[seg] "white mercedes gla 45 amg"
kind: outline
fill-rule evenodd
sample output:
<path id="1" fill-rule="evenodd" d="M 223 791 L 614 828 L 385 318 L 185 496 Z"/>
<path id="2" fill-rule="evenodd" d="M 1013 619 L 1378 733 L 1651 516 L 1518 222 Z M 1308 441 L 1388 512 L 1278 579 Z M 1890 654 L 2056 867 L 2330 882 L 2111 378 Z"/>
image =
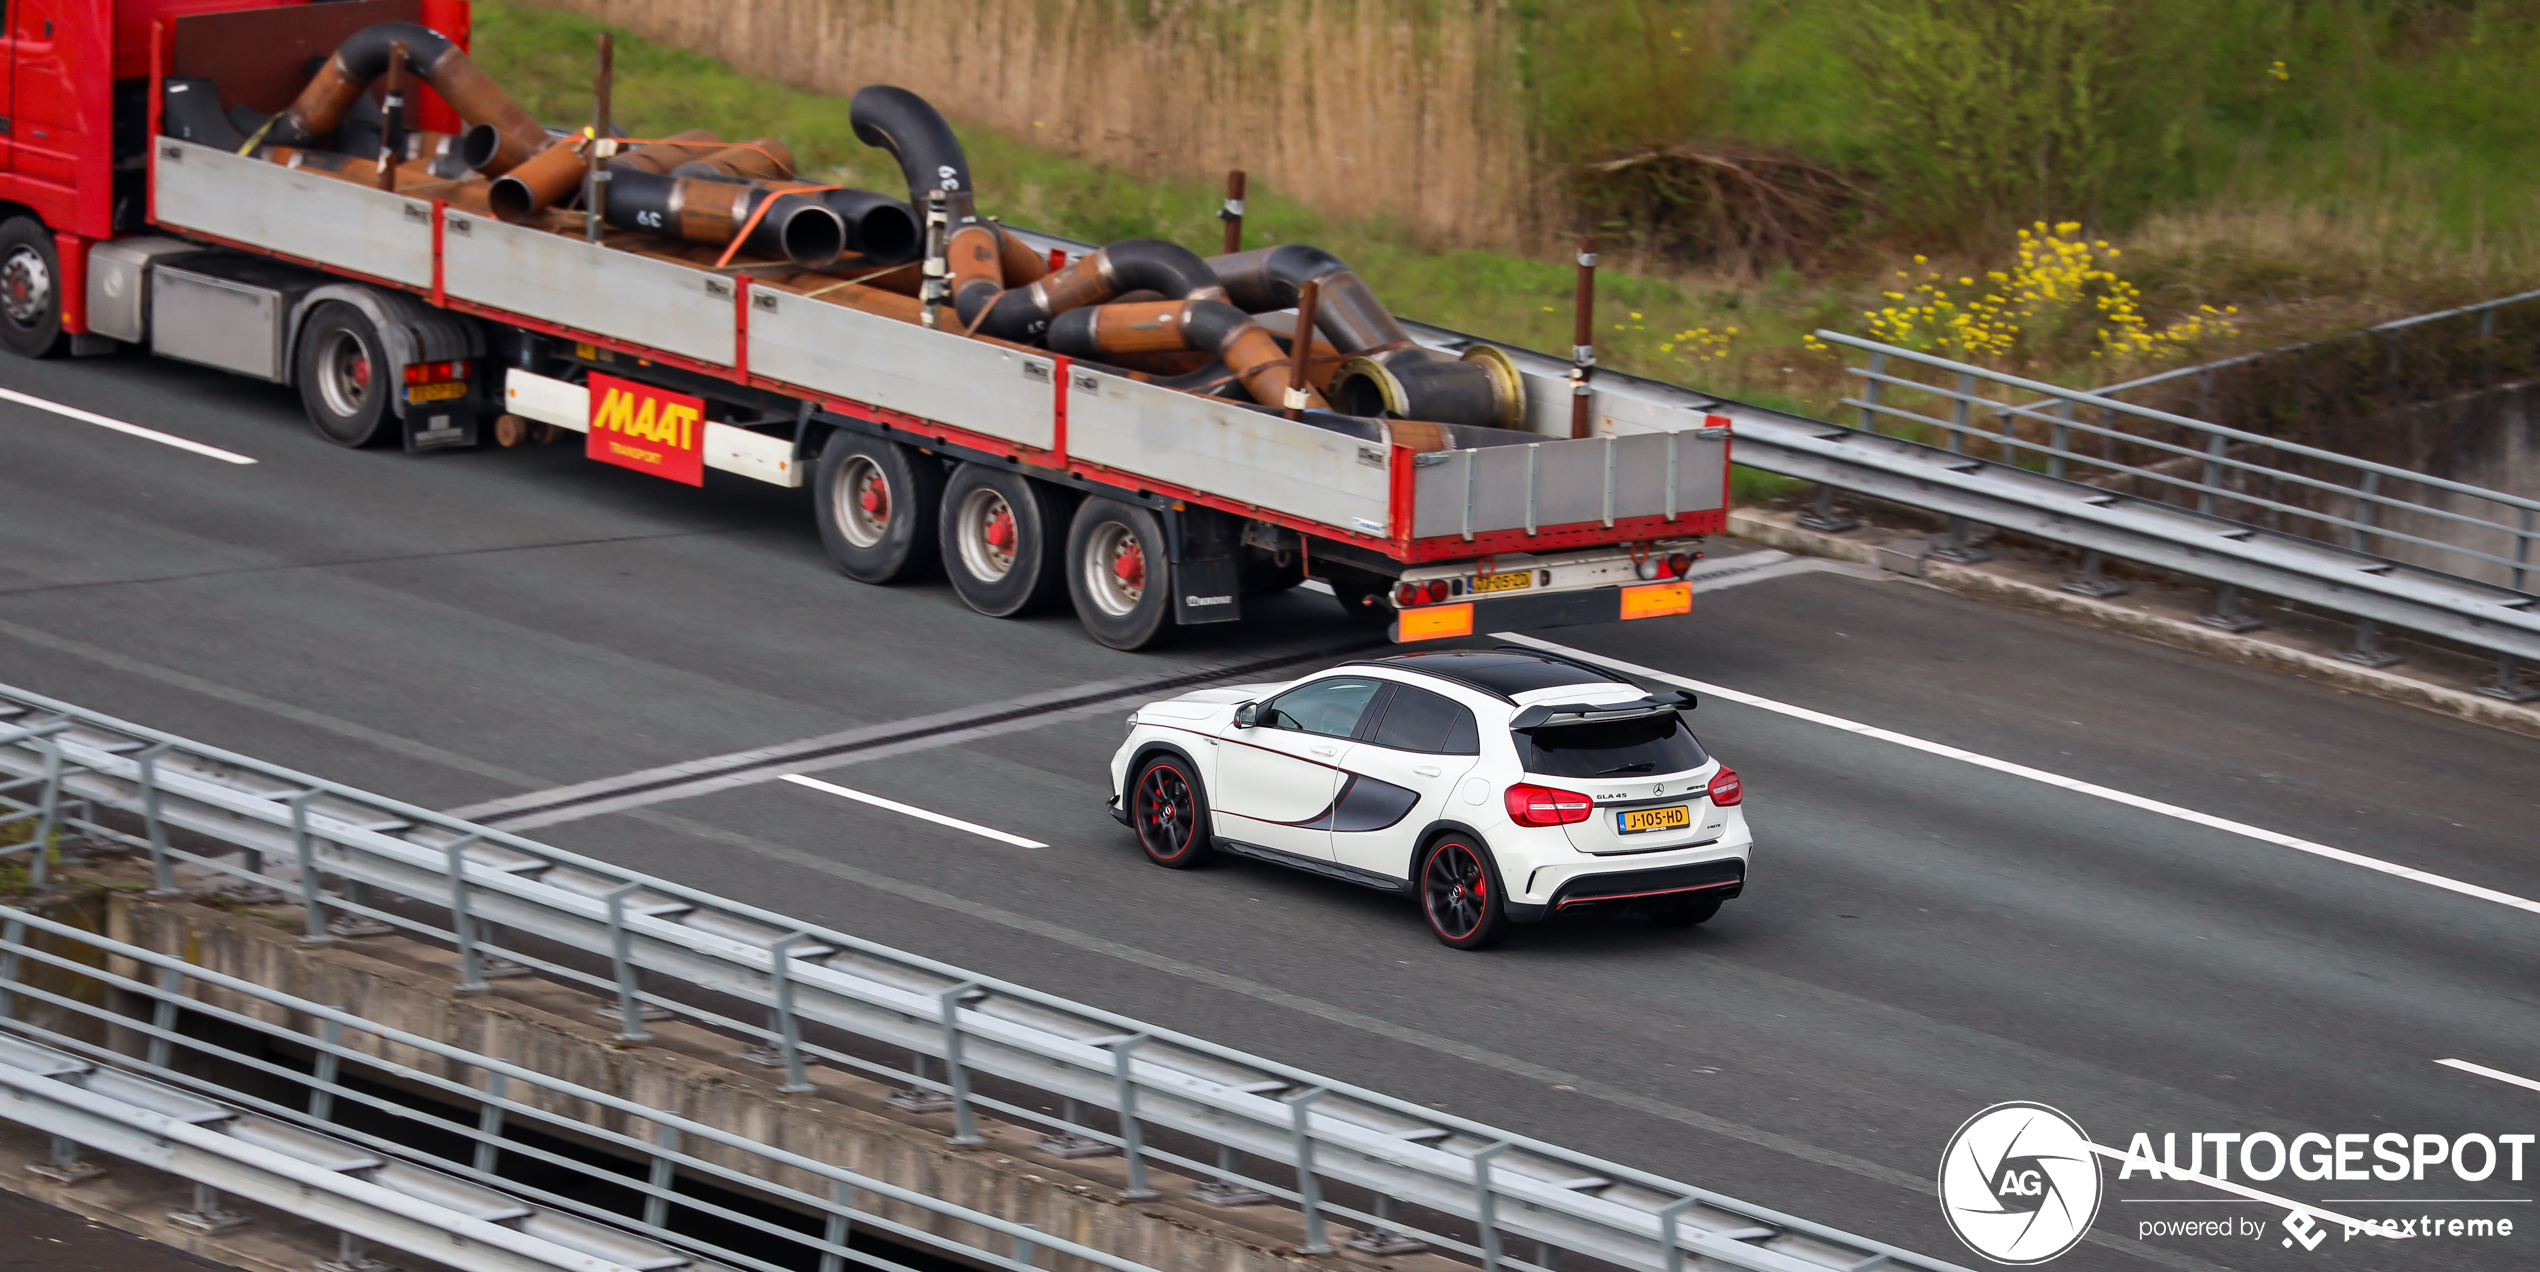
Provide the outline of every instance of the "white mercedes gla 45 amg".
<path id="1" fill-rule="evenodd" d="M 1439 940 L 1467 950 L 1492 944 L 1512 924 L 1563 915 L 1641 912 L 1666 925 L 1700 924 L 1743 889 L 1751 844 L 1736 773 L 1706 753 L 1680 715 L 1695 704 L 1690 693 L 1649 694 L 1606 671 L 1529 650 L 1426 651 L 1343 665 L 1289 683 L 1203 690 L 1138 707 L 1112 764 L 1112 809 L 1157 865 L 1187 869 L 1218 851 L 1256 858 L 1406 895 L 1418 902 Z"/>

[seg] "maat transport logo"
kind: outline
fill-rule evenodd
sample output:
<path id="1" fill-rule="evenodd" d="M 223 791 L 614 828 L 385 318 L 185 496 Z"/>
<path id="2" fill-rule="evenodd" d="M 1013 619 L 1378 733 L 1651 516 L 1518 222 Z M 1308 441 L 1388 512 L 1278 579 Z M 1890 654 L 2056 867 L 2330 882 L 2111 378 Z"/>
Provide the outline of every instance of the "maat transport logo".
<path id="1" fill-rule="evenodd" d="M 1959 1128 L 1947 1145 L 1938 1176 L 1938 1194 L 1952 1230 L 1970 1249 L 1992 1261 L 2014 1265 L 2038 1264 L 2059 1257 L 2081 1241 L 2095 1220 L 2103 1195 L 2103 1180 L 2088 1137 L 2072 1119 L 2047 1105 L 2009 1101 L 1984 1109 Z"/>

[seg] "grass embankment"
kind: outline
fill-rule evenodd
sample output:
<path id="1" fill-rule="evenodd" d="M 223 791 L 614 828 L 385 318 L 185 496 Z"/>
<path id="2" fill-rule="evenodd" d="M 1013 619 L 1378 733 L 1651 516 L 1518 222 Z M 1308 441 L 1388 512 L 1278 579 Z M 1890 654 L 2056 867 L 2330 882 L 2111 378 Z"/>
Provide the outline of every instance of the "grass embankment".
<path id="1" fill-rule="evenodd" d="M 2540 267 L 2540 3 L 2344 0 L 2294 7 L 2267 0 L 1946 0 L 1640 0 L 1634 5 L 1526 6 L 1525 92 L 1548 157 L 1610 155 L 1693 136 L 1770 149 L 1853 174 L 1874 196 L 1802 262 L 1688 264 L 1627 225 L 1610 225 L 1597 326 L 1605 365 L 1821 415 L 1846 391 L 1840 361 L 1804 340 L 1819 326 L 1889 337 L 2068 384 L 2106 383 L 2160 365 L 2303 338 L 2526 286 Z M 1545 350 L 1568 346 L 1572 271 L 1562 259 L 1436 246 L 1385 220 L 1337 221 L 1255 185 L 1247 242 L 1311 241 L 1349 259 L 1402 314 Z M 704 125 L 727 137 L 783 136 L 814 175 L 895 191 L 896 168 L 852 137 L 844 100 L 737 75 L 717 62 L 620 35 L 619 120 L 638 136 Z M 1217 190 L 1210 183 L 1136 180 L 980 130 L 964 129 L 984 211 L 1095 242 L 1149 235 L 1215 251 Z M 543 120 L 587 119 L 595 22 L 492 0 L 477 7 L 479 60 Z M 2069 218 L 2094 228 L 2016 238 L 2020 227 Z"/>

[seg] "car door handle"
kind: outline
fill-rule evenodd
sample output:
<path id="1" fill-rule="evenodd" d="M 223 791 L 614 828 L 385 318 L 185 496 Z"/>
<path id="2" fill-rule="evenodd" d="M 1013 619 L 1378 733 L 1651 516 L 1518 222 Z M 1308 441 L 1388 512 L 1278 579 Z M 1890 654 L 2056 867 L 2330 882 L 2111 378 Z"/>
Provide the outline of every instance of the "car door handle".
<path id="1" fill-rule="evenodd" d="M 1336 756 L 1339 749 L 1335 746 L 1317 746 L 1312 748 L 1312 753 L 1323 756 Z"/>
<path id="2" fill-rule="evenodd" d="M 1414 772 L 1420 776 L 1431 777 L 1441 776 L 1442 772 L 1441 768 L 1437 766 L 1422 765 L 1415 768 Z"/>

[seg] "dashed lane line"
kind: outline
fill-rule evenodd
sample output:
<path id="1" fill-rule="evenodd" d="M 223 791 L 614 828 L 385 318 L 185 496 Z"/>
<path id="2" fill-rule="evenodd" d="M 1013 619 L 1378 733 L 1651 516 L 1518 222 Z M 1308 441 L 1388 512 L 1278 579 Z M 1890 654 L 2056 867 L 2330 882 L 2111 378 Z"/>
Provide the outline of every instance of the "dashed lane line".
<path id="1" fill-rule="evenodd" d="M 260 462 L 252 457 L 9 389 L 0 388 L 0 401 L 7 401 L 236 465 L 251 465 Z"/>
<path id="2" fill-rule="evenodd" d="M 786 774 L 781 780 L 936 824 L 959 830 L 1018 847 L 1030 849 L 1045 848 L 1047 844 L 900 802 L 798 774 Z"/>

